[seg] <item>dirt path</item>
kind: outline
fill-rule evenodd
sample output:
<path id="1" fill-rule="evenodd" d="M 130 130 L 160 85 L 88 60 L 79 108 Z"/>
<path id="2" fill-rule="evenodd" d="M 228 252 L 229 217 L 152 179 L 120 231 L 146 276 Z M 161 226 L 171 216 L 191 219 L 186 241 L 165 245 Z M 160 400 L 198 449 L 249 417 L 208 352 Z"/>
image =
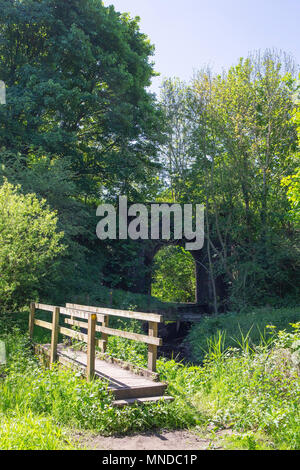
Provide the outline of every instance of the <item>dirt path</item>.
<path id="1" fill-rule="evenodd" d="M 80 440 L 80 444 L 89 449 L 104 450 L 191 450 L 220 449 L 222 448 L 221 442 L 224 435 L 230 433 L 230 431 L 222 431 L 216 434 L 214 439 L 205 438 L 192 431 L 161 431 L 161 432 L 137 434 L 119 437 L 105 437 L 91 434 L 89 435 L 83 434 L 76 437 Z"/>

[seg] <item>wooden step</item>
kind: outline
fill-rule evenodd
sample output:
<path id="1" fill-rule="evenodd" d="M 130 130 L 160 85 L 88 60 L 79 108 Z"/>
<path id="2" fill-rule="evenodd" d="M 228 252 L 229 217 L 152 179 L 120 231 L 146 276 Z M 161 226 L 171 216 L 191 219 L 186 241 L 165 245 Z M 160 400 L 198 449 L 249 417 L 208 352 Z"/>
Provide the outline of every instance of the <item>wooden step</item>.
<path id="1" fill-rule="evenodd" d="M 168 402 L 170 402 L 174 400 L 174 398 L 170 396 L 148 396 L 150 397 L 131 398 L 116 400 L 113 402 L 113 406 L 116 407 L 122 407 L 130 405 L 138 404 L 151 403 L 157 402 L 161 400 Z"/>
<path id="2" fill-rule="evenodd" d="M 149 381 L 149 385 L 134 385 L 130 387 L 119 387 L 121 388 L 109 387 L 109 388 L 115 396 L 116 400 L 136 398 L 159 396 L 163 395 L 167 387 L 167 385 L 163 383 L 154 383 Z"/>

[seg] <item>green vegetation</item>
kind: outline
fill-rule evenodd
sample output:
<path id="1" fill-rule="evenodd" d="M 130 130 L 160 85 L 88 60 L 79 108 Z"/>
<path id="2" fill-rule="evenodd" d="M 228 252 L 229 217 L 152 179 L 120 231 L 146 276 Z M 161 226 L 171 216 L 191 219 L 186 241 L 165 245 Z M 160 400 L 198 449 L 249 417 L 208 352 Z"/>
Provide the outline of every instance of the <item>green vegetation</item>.
<path id="1" fill-rule="evenodd" d="M 300 315 L 300 307 L 275 308 L 269 307 L 259 308 L 255 308 L 242 312 L 230 312 L 222 315 L 205 317 L 201 322 L 192 325 L 186 341 L 189 345 L 191 349 L 191 360 L 198 362 L 202 362 L 208 350 L 208 346 L 210 342 L 214 342 L 217 337 L 222 334 L 222 343 L 225 348 L 236 348 L 241 346 L 246 339 L 250 346 L 259 344 L 262 339 L 268 337 L 267 333 L 274 328 L 291 330 L 290 324 L 299 321 Z"/>
<path id="2" fill-rule="evenodd" d="M 195 264 L 192 255 L 181 247 L 177 246 L 169 246 L 158 251 L 154 259 L 154 264 L 153 269 L 154 271 L 152 287 L 152 295 L 165 302 L 195 302 Z"/>
<path id="3" fill-rule="evenodd" d="M 42 278 L 47 272 L 55 271 L 55 261 L 62 252 L 63 248 L 61 241 L 63 234 L 57 232 L 57 215 L 47 207 L 45 201 L 39 201 L 34 194 L 20 195 L 20 187 L 15 188 L 6 181 L 0 188 L 0 268 L 1 272 L 0 283 L 0 310 L 11 308 L 17 308 L 23 305 L 36 295 L 36 286 L 42 282 Z"/>
<path id="4" fill-rule="evenodd" d="M 283 177 L 281 182 L 283 186 L 287 188 L 287 197 L 290 203 L 291 207 L 289 213 L 290 218 L 299 228 L 300 218 L 300 168 L 298 167 L 293 175 L 288 176 L 284 178 Z M 298 140 L 300 143 L 300 107 L 299 109 L 300 101 L 300 83 L 298 80 L 298 85 L 296 89 L 295 98 L 295 103 L 298 105 L 294 112 L 294 121 L 297 127 L 298 136 Z M 297 155 L 299 159 L 299 151 Z"/>
<path id="5" fill-rule="evenodd" d="M 154 49 L 148 38 L 140 32 L 138 21 L 104 6 L 101 1 L 79 0 L 65 4 L 57 0 L 21 0 L 13 1 L 0 0 L 0 77 L 6 84 L 7 104 L 0 107 L 0 186 L 5 176 L 12 185 L 20 184 L 23 194 L 35 193 L 39 199 L 46 199 L 50 207 L 58 212 L 58 227 L 64 234 L 64 243 L 68 248 L 60 255 L 61 264 L 54 277 L 45 270 L 43 282 L 36 284 L 35 299 L 48 297 L 52 303 L 60 303 L 80 292 L 86 295 L 99 291 L 102 284 L 127 290 L 132 290 L 144 267 L 140 267 L 139 274 L 128 276 L 139 247 L 134 243 L 113 244 L 100 242 L 96 236 L 96 207 L 102 202 L 116 202 L 118 194 L 125 194 L 132 200 L 152 199 L 157 189 L 157 156 L 161 138 L 161 113 L 153 97 L 147 90 L 154 72 L 151 57 Z"/>
<path id="6" fill-rule="evenodd" d="M 2 366 L 0 378 L 0 414 L 5 417 L 3 424 L 5 430 L 9 424 L 16 427 L 15 441 L 13 436 L 9 439 L 6 432 L 0 444 L 0 448 L 16 448 L 20 443 L 22 431 L 24 434 L 31 420 L 36 431 L 38 421 L 43 425 L 32 444 L 29 439 L 23 442 L 23 448 L 28 448 L 32 445 L 37 447 L 42 446 L 43 439 L 45 448 L 56 448 L 59 437 L 64 441 L 66 434 L 70 437 L 74 429 L 90 429 L 103 434 L 117 434 L 165 427 L 170 428 L 185 427 L 189 426 L 189 416 L 186 410 L 181 410 L 179 404 L 173 402 L 167 406 L 161 403 L 142 406 L 127 407 L 121 410 L 111 407 L 112 397 L 108 392 L 106 383 L 98 380 L 89 383 L 78 374 L 71 370 L 43 369 L 31 352 L 30 345 L 23 333 L 19 329 L 7 327 L 7 321 L 1 320 L 1 332 L 0 339 L 6 343 L 7 349 L 8 362 L 6 366 Z M 135 351 L 134 346 L 125 359 L 131 358 Z M 24 416 L 24 424 L 22 428 L 21 416 Z M 45 439 L 49 431 L 49 440 Z"/>
<path id="7" fill-rule="evenodd" d="M 299 375 L 300 371 L 300 323 L 293 325 L 294 333 L 288 333 L 281 331 L 274 335 L 271 342 L 266 347 L 264 339 L 257 348 L 252 348 L 246 339 L 240 351 L 224 350 L 220 347 L 220 340 L 210 344 L 210 351 L 205 363 L 200 387 L 194 398 L 193 402 L 198 411 L 204 413 L 212 423 L 218 427 L 232 426 L 233 431 L 241 431 L 246 434 L 249 449 L 254 449 L 259 446 L 259 439 L 260 433 L 265 435 L 265 447 L 281 449 L 299 449 L 300 443 L 300 412 L 299 407 L 300 385 Z"/>
<path id="8" fill-rule="evenodd" d="M 54 272 L 45 267 L 33 293 L 28 291 L 24 279 L 19 289 L 28 296 L 55 304 L 61 304 L 78 296 L 100 305 L 103 288 L 150 294 L 152 273 L 155 296 L 163 300 L 190 301 L 194 297 L 194 281 L 191 260 L 180 255 L 180 250 L 170 259 L 159 252 L 153 265 L 157 244 L 154 240 L 98 240 L 95 231 L 97 206 L 102 203 L 116 203 L 120 194 L 126 195 L 130 203 L 160 202 L 205 205 L 205 244 L 195 263 L 196 270 L 204 285 L 199 300 L 214 312 L 268 304 L 276 305 L 283 299 L 300 295 L 297 277 L 299 271 L 298 190 L 299 155 L 298 146 L 299 110 L 299 88 L 292 59 L 275 51 L 256 53 L 242 59 L 222 75 L 215 75 L 209 70 L 200 70 L 188 84 L 172 78 L 163 83 L 161 97 L 154 97 L 147 89 L 155 73 L 151 59 L 154 50 L 149 40 L 140 30 L 138 20 L 93 0 L 77 0 L 65 6 L 57 0 L 0 0 L 0 78 L 6 83 L 7 105 L 0 105 L 0 187 L 5 178 L 24 195 L 34 194 L 56 212 L 58 232 L 63 232 L 64 249 L 57 258 L 60 267 Z"/>
<path id="9" fill-rule="evenodd" d="M 223 445 L 244 448 L 299 449 L 299 343 L 299 266 L 299 172 L 300 112 L 299 87 L 292 58 L 270 50 L 251 54 L 220 75 L 201 69 L 187 84 L 173 77 L 164 81 L 160 98 L 148 92 L 154 72 L 152 58 L 154 48 L 139 27 L 139 20 L 104 6 L 100 0 L 0 0 L 0 80 L 6 84 L 6 105 L 0 105 L 0 340 L 6 343 L 8 363 L 0 366 L 0 449 L 68 449 L 80 446 L 74 437 L 77 429 L 110 434 L 164 428 L 196 428 L 202 432 L 227 428 L 234 432 Z M 87 382 L 71 370 L 43 369 L 34 356 L 26 334 L 29 300 L 58 305 L 68 302 L 161 313 L 175 302 L 193 302 L 197 284 L 197 300 L 211 315 L 192 327 L 186 341 L 193 365 L 159 358 L 158 369 L 176 401 L 115 409 L 105 381 Z M 117 203 L 119 195 L 127 195 L 129 203 L 205 204 L 205 238 L 203 248 L 192 255 L 179 246 L 163 246 L 160 240 L 97 240 L 96 233 L 96 207 L 102 203 Z M 141 365 L 146 365 L 146 346 L 110 336 L 107 351 L 113 356 Z M 142 333 L 136 322 L 114 319 L 111 326 Z M 49 342 L 49 331 L 36 327 L 34 341 Z"/>
<path id="10" fill-rule="evenodd" d="M 69 441 L 65 432 L 57 425 L 56 425 L 51 417 L 37 416 L 33 416 L 29 410 L 27 414 L 24 412 L 19 412 L 18 409 L 5 415 L 1 414 L 0 431 L 0 449 L 11 450 L 68 450 L 76 448 Z"/>
<path id="11" fill-rule="evenodd" d="M 188 84 L 173 78 L 166 80 L 163 87 L 161 100 L 167 119 L 167 139 L 163 149 L 165 168 L 167 175 L 166 196 L 182 203 L 203 203 L 205 207 L 205 245 L 198 260 L 201 280 L 208 284 L 203 296 L 216 314 L 223 307 L 233 310 L 253 305 L 277 304 L 285 296 L 298 297 L 299 283 L 295 282 L 299 268 L 299 236 L 295 219 L 288 217 L 291 197 L 294 208 L 300 193 L 291 188 L 288 197 L 286 186 L 281 185 L 282 178 L 296 175 L 299 164 L 297 137 L 297 120 L 291 118 L 298 108 L 295 92 L 297 85 L 293 72 L 292 62 L 284 55 L 269 50 L 250 55 L 221 75 L 215 75 L 208 69 L 201 70 Z M 296 176 L 291 180 L 297 182 Z"/>
<path id="12" fill-rule="evenodd" d="M 300 416 L 299 407 L 300 385 L 300 322 L 289 325 L 290 332 L 268 327 L 269 332 L 255 343 L 247 337 L 233 348 L 224 347 L 224 331 L 208 341 L 208 352 L 201 366 L 185 365 L 174 360 L 159 359 L 158 368 L 161 378 L 169 383 L 168 392 L 176 398 L 173 403 L 161 403 L 115 409 L 111 406 L 112 396 L 108 393 L 106 383 L 98 380 L 88 383 L 77 374 L 67 369 L 44 370 L 32 354 L 29 342 L 19 328 L 13 327 L 11 323 L 2 319 L 0 339 L 6 342 L 9 363 L 1 368 L 0 383 L 0 401 L 1 427 L 0 448 L 47 449 L 80 448 L 80 440 L 74 440 L 75 430 L 91 430 L 104 434 L 118 434 L 164 428 L 192 428 L 202 432 L 209 424 L 211 440 L 218 429 L 231 429 L 233 434 L 222 443 L 226 447 L 254 449 L 261 448 L 300 449 Z M 109 345 L 110 353 L 118 355 L 123 344 L 123 359 L 132 360 L 136 356 L 141 366 L 146 359 L 146 351 L 142 351 L 137 343 L 118 338 L 119 344 L 113 339 Z"/>

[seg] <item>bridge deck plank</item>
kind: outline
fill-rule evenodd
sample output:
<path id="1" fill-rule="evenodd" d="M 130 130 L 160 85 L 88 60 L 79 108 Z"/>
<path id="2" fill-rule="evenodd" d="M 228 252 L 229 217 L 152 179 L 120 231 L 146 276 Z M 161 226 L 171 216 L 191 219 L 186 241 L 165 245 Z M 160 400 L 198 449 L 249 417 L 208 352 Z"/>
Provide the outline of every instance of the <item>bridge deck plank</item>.
<path id="1" fill-rule="evenodd" d="M 137 398 L 156 396 L 163 396 L 166 387 L 165 383 L 155 381 L 148 377 L 141 376 L 136 374 L 130 370 L 124 369 L 119 366 L 98 358 L 95 358 L 95 374 L 97 378 L 107 380 L 108 382 L 108 387 L 114 394 L 116 399 Z M 83 351 L 75 350 L 63 344 L 59 344 L 57 349 L 59 362 L 69 362 L 69 363 L 79 367 L 80 369 L 85 370 L 87 365 L 87 354 Z M 48 353 L 49 345 L 38 345 L 47 353 Z"/>

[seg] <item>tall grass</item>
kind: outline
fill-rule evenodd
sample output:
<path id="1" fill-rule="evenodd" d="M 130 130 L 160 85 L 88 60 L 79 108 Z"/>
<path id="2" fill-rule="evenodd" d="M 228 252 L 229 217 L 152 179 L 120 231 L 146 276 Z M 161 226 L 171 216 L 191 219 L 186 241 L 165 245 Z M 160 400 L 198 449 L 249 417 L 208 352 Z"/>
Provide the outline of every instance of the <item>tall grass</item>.
<path id="1" fill-rule="evenodd" d="M 224 333 L 220 333 L 213 339 L 209 338 L 209 352 L 206 356 L 202 366 L 198 368 L 177 367 L 177 373 L 174 378 L 173 385 L 182 393 L 186 375 L 189 369 L 190 396 L 190 402 L 204 420 L 216 429 L 231 428 L 238 436 L 235 441 L 235 445 L 248 448 L 300 449 L 300 323 L 290 324 L 291 332 L 283 331 L 274 332 L 274 328 L 270 328 L 272 332 L 271 339 L 262 338 L 259 344 L 255 345 L 249 341 L 250 333 L 242 336 L 242 340 L 237 340 L 238 348 L 226 347 Z"/>
<path id="2" fill-rule="evenodd" d="M 16 410 L 6 415 L 0 415 L 0 449 L 13 450 L 66 450 L 75 449 L 76 445 L 71 443 L 66 432 L 62 428 L 56 424 L 52 418 L 40 415 L 36 416 L 29 409 L 28 412 Z"/>
<path id="3" fill-rule="evenodd" d="M 232 347 L 236 347 L 243 348 L 243 342 L 251 348 L 254 345 L 259 344 L 263 341 L 268 341 L 271 337 L 271 330 L 265 327 L 271 325 L 279 329 L 284 329 L 291 330 L 291 323 L 295 323 L 300 320 L 300 307 L 277 308 L 279 309 L 268 307 L 251 309 L 246 312 L 232 312 L 215 316 L 205 316 L 201 322 L 193 324 L 186 339 L 191 351 L 191 361 L 201 363 L 209 349 L 208 345 L 218 332 L 222 332 L 224 344 L 225 348 Z"/>

